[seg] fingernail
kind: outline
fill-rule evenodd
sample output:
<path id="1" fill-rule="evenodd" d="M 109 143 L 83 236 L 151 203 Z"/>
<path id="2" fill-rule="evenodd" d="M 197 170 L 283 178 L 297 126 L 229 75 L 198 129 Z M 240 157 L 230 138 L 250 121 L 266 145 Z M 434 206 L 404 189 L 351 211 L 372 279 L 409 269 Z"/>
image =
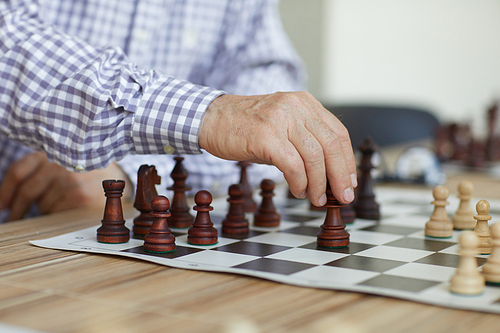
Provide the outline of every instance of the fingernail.
<path id="1" fill-rule="evenodd" d="M 324 194 L 320 197 L 318 202 L 320 206 L 324 206 L 326 204 L 327 198 L 326 193 Z"/>
<path id="2" fill-rule="evenodd" d="M 303 192 L 299 195 L 300 200 L 301 199 L 302 199 L 306 198 L 307 194 L 307 191 L 305 191 Z"/>
<path id="3" fill-rule="evenodd" d="M 355 175 L 354 173 L 350 175 L 351 179 L 352 185 L 354 188 L 358 186 L 357 178 L 356 173 Z"/>
<path id="4" fill-rule="evenodd" d="M 343 194 L 344 202 L 350 203 L 351 202 L 354 200 L 354 192 L 352 187 L 345 189 Z"/>

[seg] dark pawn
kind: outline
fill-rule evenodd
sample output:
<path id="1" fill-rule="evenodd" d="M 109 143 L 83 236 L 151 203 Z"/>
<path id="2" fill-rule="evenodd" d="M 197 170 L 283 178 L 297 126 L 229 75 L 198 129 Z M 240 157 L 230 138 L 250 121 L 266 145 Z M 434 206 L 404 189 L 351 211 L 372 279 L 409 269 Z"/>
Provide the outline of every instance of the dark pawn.
<path id="1" fill-rule="evenodd" d="M 189 208 L 187 204 L 185 192 L 191 190 L 191 187 L 186 185 L 186 178 L 188 177 L 188 173 L 181 162 L 185 159 L 182 157 L 175 157 L 176 164 L 171 173 L 171 177 L 175 183 L 166 189 L 174 191 L 172 203 L 170 210 L 171 215 L 168 219 L 169 228 L 189 228 L 193 223 L 194 217 L 189 212 Z"/>
<path id="2" fill-rule="evenodd" d="M 168 211 L 170 204 L 169 200 L 164 196 L 158 196 L 154 199 L 153 199 L 151 204 L 153 211 L 151 215 L 154 221 L 148 233 L 144 238 L 144 251 L 155 253 L 167 253 L 175 250 L 175 237 L 172 235 L 167 223 L 167 218 L 171 215 Z"/>
<path id="3" fill-rule="evenodd" d="M 143 165 L 138 170 L 136 195 L 134 205 L 135 208 L 140 211 L 140 215 L 134 219 L 133 231 L 136 236 L 145 236 L 149 231 L 153 222 L 153 217 L 149 214 L 152 210 L 151 203 L 154 198 L 158 196 L 155 184 L 156 185 L 161 183 L 161 178 L 157 173 L 155 166 Z"/>
<path id="4" fill-rule="evenodd" d="M 238 166 L 241 168 L 240 179 L 239 183 L 243 186 L 244 194 L 244 199 L 243 208 L 244 212 L 255 212 L 257 205 L 254 201 L 252 196 L 253 194 L 253 190 L 249 183 L 246 168 L 250 166 L 252 163 L 245 161 L 238 162 Z"/>
<path id="5" fill-rule="evenodd" d="M 262 202 L 260 206 L 254 216 L 254 225 L 262 227 L 274 227 L 279 226 L 280 222 L 280 215 L 276 213 L 276 209 L 273 203 L 272 198 L 274 195 L 273 191 L 275 187 L 275 185 L 273 181 L 269 179 L 264 179 L 261 183 L 261 190 L 260 194 L 262 197 Z"/>
<path id="6" fill-rule="evenodd" d="M 234 184 L 229 187 L 228 192 L 229 197 L 227 200 L 230 204 L 228 213 L 225 218 L 222 222 L 222 233 L 233 234 L 247 234 L 249 231 L 249 224 L 247 219 L 245 219 L 245 213 L 243 209 L 243 204 L 244 200 L 243 197 L 244 193 L 243 188 L 241 184 Z"/>
<path id="7" fill-rule="evenodd" d="M 317 235 L 317 244 L 319 247 L 332 248 L 336 248 L 347 247 L 349 244 L 349 233 L 345 229 L 345 225 L 342 221 L 340 213 L 340 208 L 346 205 L 340 203 L 333 195 L 329 185 L 326 192 L 327 196 L 327 202 L 324 207 L 327 207 L 327 212 L 324 223 L 320 226 L 320 230 Z"/>
<path id="8" fill-rule="evenodd" d="M 356 202 L 354 206 L 357 218 L 371 219 L 380 220 L 379 206 L 375 200 L 375 196 L 373 192 L 373 184 L 371 176 L 371 171 L 373 168 L 371 161 L 373 153 L 376 151 L 374 142 L 371 138 L 367 138 L 359 148 L 362 154 L 362 158 L 359 167 L 359 172 Z"/>
<path id="9" fill-rule="evenodd" d="M 124 243 L 129 241 L 130 237 L 130 230 L 125 225 L 122 208 L 121 199 L 125 185 L 125 181 L 121 180 L 104 180 L 103 183 L 106 199 L 104 214 L 102 222 L 102 226 L 97 229 L 97 241 L 103 243 Z"/>
<path id="10" fill-rule="evenodd" d="M 207 190 L 202 190 L 197 192 L 194 199 L 196 204 L 193 209 L 197 211 L 197 214 L 193 224 L 188 231 L 188 243 L 198 245 L 210 245 L 218 243 L 217 230 L 213 226 L 208 212 L 214 209 L 209 205 L 212 201 L 212 195 Z"/>

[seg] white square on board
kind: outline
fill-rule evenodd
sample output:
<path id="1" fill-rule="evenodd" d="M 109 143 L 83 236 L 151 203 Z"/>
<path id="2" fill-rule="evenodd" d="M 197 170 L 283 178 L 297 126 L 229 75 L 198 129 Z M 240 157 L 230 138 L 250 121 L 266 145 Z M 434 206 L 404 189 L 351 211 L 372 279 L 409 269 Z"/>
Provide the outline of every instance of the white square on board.
<path id="1" fill-rule="evenodd" d="M 286 250 L 266 256 L 266 258 L 279 259 L 288 261 L 305 263 L 321 265 L 344 257 L 348 256 L 348 254 L 336 253 L 337 252 L 321 251 L 308 249 L 296 248 Z"/>

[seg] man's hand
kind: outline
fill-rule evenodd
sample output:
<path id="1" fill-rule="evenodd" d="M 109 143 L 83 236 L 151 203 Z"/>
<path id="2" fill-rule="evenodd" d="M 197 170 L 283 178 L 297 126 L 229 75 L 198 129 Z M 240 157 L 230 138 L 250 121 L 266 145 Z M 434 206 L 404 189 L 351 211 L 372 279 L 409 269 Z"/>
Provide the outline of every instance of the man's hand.
<path id="1" fill-rule="evenodd" d="M 218 157 L 231 160 L 243 160 L 274 165 L 283 172 L 291 191 L 296 197 L 303 198 L 307 195 L 314 205 L 323 206 L 326 202 L 326 189 L 327 177 L 331 185 L 334 196 L 343 203 L 350 203 L 354 198 L 353 187 L 357 187 L 356 166 L 348 131 L 338 119 L 321 105 L 313 96 L 306 92 L 294 92 L 255 96 L 223 95 L 215 99 L 209 106 L 202 120 L 199 132 L 199 144 L 201 148 Z"/>
<path id="2" fill-rule="evenodd" d="M 87 206 L 104 207 L 105 201 L 104 193 L 101 182 L 106 179 L 123 179 L 127 181 L 124 196 L 129 195 L 133 190 L 130 182 L 122 170 L 114 163 L 102 170 L 94 170 L 87 173 L 77 173 L 71 172 L 58 165 L 48 161 L 45 154 L 40 152 L 34 152 L 17 161 L 10 166 L 0 187 L 0 209 L 10 208 L 9 221 L 21 219 L 33 203 L 37 202 L 40 210 L 43 214 Z"/>

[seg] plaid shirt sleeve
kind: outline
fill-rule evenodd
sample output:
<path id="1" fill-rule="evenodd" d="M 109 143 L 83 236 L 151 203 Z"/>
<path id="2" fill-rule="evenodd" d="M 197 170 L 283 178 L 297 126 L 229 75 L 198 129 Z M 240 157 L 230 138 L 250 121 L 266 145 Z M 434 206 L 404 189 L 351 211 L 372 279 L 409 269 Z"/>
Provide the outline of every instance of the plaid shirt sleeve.
<path id="1" fill-rule="evenodd" d="M 49 160 L 57 162 L 70 170 L 84 171 L 102 167 L 129 154 L 162 154 L 166 149 L 181 154 L 192 154 L 200 152 L 197 141 L 197 133 L 203 113 L 210 102 L 223 92 L 159 74 L 154 71 L 141 71 L 136 68 L 119 48 L 96 48 L 51 26 L 44 26 L 39 19 L 39 9 L 36 1 L 13 1 L 0 3 L 0 129 L 1 134 L 32 148 L 46 150 Z"/>
<path id="2" fill-rule="evenodd" d="M 227 23 L 224 36 L 212 69 L 207 76 L 203 78 L 203 84 L 219 88 L 230 93 L 245 95 L 267 94 L 279 91 L 296 91 L 305 89 L 305 71 L 301 60 L 292 46 L 281 25 L 278 8 L 278 0 L 260 0 L 258 1 L 228 1 Z M 208 189 L 215 195 L 225 195 L 229 186 L 239 181 L 239 169 L 234 162 L 222 160 L 204 152 L 202 155 L 185 156 L 184 165 L 189 172 L 188 183 L 193 188 L 191 194 L 201 189 Z M 128 175 L 131 181 L 136 183 L 137 171 L 141 164 L 155 165 L 162 178 L 162 187 L 171 185 L 170 173 L 175 163 L 171 157 L 156 155 L 148 156 L 128 156 L 118 163 Z M 261 165 L 254 165 L 248 169 L 250 181 L 253 187 L 257 187 L 262 179 L 267 178 L 277 181 L 284 180 L 281 173 L 275 166 Z"/>

